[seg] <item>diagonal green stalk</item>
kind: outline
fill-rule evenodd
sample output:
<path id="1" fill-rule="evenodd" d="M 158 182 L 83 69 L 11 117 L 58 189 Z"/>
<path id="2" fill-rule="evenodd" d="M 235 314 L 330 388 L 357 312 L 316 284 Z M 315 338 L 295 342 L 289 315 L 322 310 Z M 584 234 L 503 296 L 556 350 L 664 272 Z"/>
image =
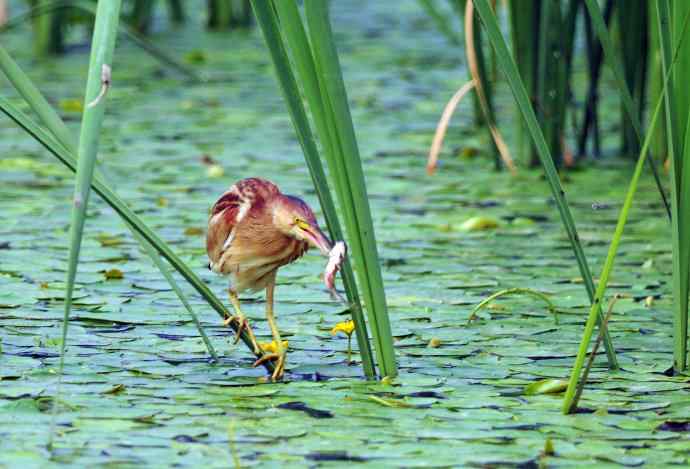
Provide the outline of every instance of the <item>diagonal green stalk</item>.
<path id="1" fill-rule="evenodd" d="M 648 132 L 642 147 L 628 191 L 626 196 L 600 277 L 597 286 L 595 296 L 585 328 L 568 386 L 564 399 L 563 408 L 563 413 L 570 413 L 577 407 L 575 396 L 580 375 L 598 316 L 597 311 L 602 302 L 615 259 L 617 251 L 634 197 L 647 154 L 648 148 L 663 100 L 660 96 L 650 124 Z"/>
<path id="2" fill-rule="evenodd" d="M 346 217 L 346 227 L 358 267 L 356 271 L 364 293 L 365 304 L 369 313 L 375 320 L 372 324 L 374 338 L 377 344 L 376 350 L 382 375 L 392 377 L 397 376 L 397 366 L 381 271 L 363 171 L 345 87 L 329 19 L 328 3 L 320 0 L 305 0 L 305 13 L 322 97 L 335 126 L 338 145 L 335 159 L 342 166 L 341 176 L 345 176 L 341 186 L 350 189 L 338 193 L 340 205 L 350 204 L 354 217 Z"/>
<path id="3" fill-rule="evenodd" d="M 57 402 L 60 395 L 64 364 L 68 327 L 75 281 L 91 185 L 97 155 L 101 127 L 104 115 L 105 100 L 110 81 L 110 70 L 114 50 L 121 3 L 119 0 L 111 2 L 100 2 L 97 8 L 85 96 L 85 103 L 79 142 L 74 197 L 71 213 L 69 258 L 68 263 L 64 312 L 56 398 L 53 404 L 53 417 L 57 411 Z M 53 418 L 50 437 L 52 442 L 55 418 Z"/>
<path id="4" fill-rule="evenodd" d="M 316 145 L 302 101 L 296 79 L 291 69 L 287 52 L 283 44 L 276 17 L 269 2 L 255 2 L 253 6 L 257 20 L 269 48 L 279 82 L 309 169 L 326 221 L 331 237 L 335 240 L 343 239 L 343 234 Z M 342 269 L 343 280 L 348 300 L 350 304 L 365 375 L 369 378 L 375 377 L 375 367 L 372 358 L 367 329 L 351 264 L 347 260 Z M 294 17 L 287 16 L 282 23 L 284 27 L 298 67 L 307 67 L 313 64 L 301 21 L 297 24 Z M 289 15 L 298 12 L 295 5 L 288 1 L 280 1 L 275 3 L 278 12 Z M 302 82 L 309 94 L 315 82 L 312 74 L 302 74 Z M 319 116 L 323 111 L 321 107 L 311 107 L 319 133 L 323 135 Z M 324 144 L 325 152 L 330 151 L 330 147 Z"/>
<path id="5" fill-rule="evenodd" d="M 539 63 L 537 57 L 539 35 L 533 32 L 538 29 L 538 15 L 536 9 L 526 8 L 518 2 L 508 2 L 509 9 L 512 50 L 523 82 L 531 96 L 536 96 L 537 76 L 535 65 Z M 516 125 L 516 133 L 517 159 L 521 159 L 525 165 L 530 164 L 534 152 L 527 129 L 526 124 L 518 118 Z"/>
<path id="6" fill-rule="evenodd" d="M 187 66 L 157 46 L 140 33 L 134 28 L 128 24 L 120 23 L 117 28 L 126 35 L 133 43 L 158 60 L 185 75 L 194 81 L 201 82 L 205 80 L 192 68 Z M 70 9 L 75 9 L 89 14 L 95 16 L 96 12 L 96 7 L 92 4 L 71 0 L 54 0 L 42 2 L 26 11 L 9 19 L 4 25 L 0 26 L 0 32 L 9 30 L 23 23 L 27 20 L 36 17 L 49 14 L 55 11 Z"/>
<path id="7" fill-rule="evenodd" d="M 673 78 L 673 96 L 678 104 L 677 108 L 681 125 L 685 121 L 685 132 L 682 153 L 678 154 L 674 153 L 674 158 L 672 162 L 674 179 L 678 185 L 676 192 L 678 197 L 674 213 L 677 213 L 678 228 L 674 235 L 677 239 L 677 250 L 674 257 L 677 261 L 678 278 L 673 280 L 678 286 L 679 293 L 675 300 L 675 355 L 683 360 L 674 360 L 676 372 L 685 371 L 687 367 L 688 313 L 688 298 L 690 286 L 690 110 L 690 92 L 687 85 L 687 78 L 690 74 L 690 46 L 688 42 L 682 43 L 686 34 L 685 27 L 680 28 L 680 21 L 681 11 L 685 11 L 686 15 L 690 14 L 690 5 L 686 2 L 680 2 L 676 0 L 673 4 L 673 39 L 682 50 L 678 59 L 678 65 L 675 70 Z"/>
<path id="8" fill-rule="evenodd" d="M 631 93 L 627 86 L 620 57 L 609 34 L 605 21 L 598 3 L 596 0 L 584 0 L 592 21 L 592 25 L 598 36 L 603 49 L 605 58 L 609 64 L 613 73 L 620 95 L 622 103 L 639 143 L 643 140 L 642 128 L 638 113 L 635 112 L 635 105 Z M 671 211 L 655 164 L 653 158 L 649 158 L 649 164 L 658 190 L 665 208 L 670 218 L 671 216 Z"/>
<path id="9" fill-rule="evenodd" d="M 418 0 L 421 7 L 425 10 L 427 14 L 434 22 L 439 31 L 441 32 L 452 45 L 459 45 L 461 42 L 459 35 L 455 31 L 449 19 L 451 17 L 440 10 L 439 9 L 434 0 Z"/>
<path id="10" fill-rule="evenodd" d="M 498 63 L 506 77 L 533 141 L 542 164 L 555 201 L 574 253 L 591 302 L 594 302 L 594 285 L 591 273 L 578 236 L 574 221 L 566 200 L 564 191 L 562 187 L 547 144 L 542 133 L 528 96 L 510 52 L 501 34 L 497 20 L 487 0 L 474 0 L 475 6 L 487 30 L 487 35 L 495 51 Z M 608 329 L 603 339 L 610 369 L 617 369 L 618 365 Z M 595 304 L 599 324 L 603 324 L 603 314 L 599 304 Z"/>
<path id="11" fill-rule="evenodd" d="M 76 149 L 73 143 L 73 137 L 67 127 L 57 113 L 50 105 L 41 93 L 34 85 L 29 78 L 0 44 L 0 70 L 2 70 L 7 78 L 17 91 L 31 107 L 40 119 L 44 126 L 49 129 L 60 143 L 74 153 L 76 153 Z"/>
<path id="12" fill-rule="evenodd" d="M 661 92 L 653 113 L 626 196 L 600 277 L 597 287 L 595 298 L 590 311 L 578 352 L 571 374 L 568 387 L 564 398 L 563 413 L 570 413 L 576 408 L 579 398 L 577 391 L 578 383 L 594 329 L 595 323 L 598 316 L 596 310 L 603 300 L 610 274 L 612 270 L 620 241 L 634 198 L 650 145 L 662 106 L 667 99 L 667 87 L 671 75 L 667 68 Z M 677 58 L 680 47 L 677 47 L 674 59 L 669 66 L 669 70 Z M 686 15 L 683 30 L 687 25 L 690 15 Z M 678 218 L 673 215 L 672 220 Z"/>
<path id="13" fill-rule="evenodd" d="M 677 11 L 672 15 L 671 5 L 668 0 L 661 0 L 656 3 L 658 27 L 660 39 L 662 69 L 665 74 L 674 66 L 676 56 L 671 62 L 670 55 L 675 40 L 676 54 L 684 61 L 683 68 L 671 70 L 672 84 L 665 97 L 668 156 L 671 162 L 670 167 L 671 193 L 673 268 L 672 282 L 674 323 L 674 371 L 683 372 L 687 367 L 688 303 L 690 248 L 688 211 L 690 211 L 690 148 L 688 140 L 688 127 L 684 137 L 681 130 L 686 119 L 690 126 L 690 120 L 687 108 L 687 85 L 687 42 L 684 48 L 684 54 L 678 54 L 685 37 L 687 22 L 680 28 L 676 28 Z M 687 5 L 682 5 L 686 10 L 686 18 L 690 13 Z M 678 9 L 682 6 L 673 2 L 673 7 Z"/>
<path id="14" fill-rule="evenodd" d="M 73 142 L 73 138 L 69 130 L 63 121 L 28 77 L 14 61 L 8 53 L 0 45 L 0 69 L 4 72 L 8 79 L 34 111 L 44 125 L 55 137 L 62 146 L 72 153 L 76 153 L 76 148 Z M 210 355 L 217 361 L 217 355 L 195 313 L 191 308 L 185 296 L 173 277 L 169 275 L 166 267 L 160 271 L 167 279 L 185 307 L 189 311 L 202 339 L 206 345 Z M 140 237 L 136 235 L 136 230 L 127 222 L 125 223 L 141 243 L 144 250 L 158 267 L 158 255 L 153 247 Z"/>
<path id="15" fill-rule="evenodd" d="M 92 182 L 92 186 L 98 195 L 115 210 L 121 218 L 129 224 L 169 262 L 173 268 L 178 271 L 218 314 L 223 319 L 231 315 L 221 300 L 217 298 L 205 283 L 173 252 L 171 248 L 148 227 L 143 221 L 107 184 L 97 173 Z M 0 97 L 0 110 L 35 139 L 54 156 L 72 171 L 76 170 L 77 162 L 75 156 L 66 149 L 49 134 L 19 110 L 10 102 L 6 98 Z M 240 336 L 243 342 L 249 350 L 253 350 L 253 344 L 244 330 Z M 269 372 L 273 372 L 273 362 L 266 361 L 262 364 Z M 231 324 L 232 329 L 237 332 L 237 324 Z M 260 359 L 264 354 L 260 353 L 255 356 Z"/>
<path id="16" fill-rule="evenodd" d="M 534 298 L 543 300 L 547 305 L 547 309 L 554 315 L 554 321 L 557 326 L 559 322 L 558 319 L 556 306 L 554 304 L 547 295 L 538 291 L 528 288 L 516 287 L 512 288 L 501 290 L 490 295 L 475 306 L 468 317 L 467 324 L 469 326 L 473 320 L 477 318 L 477 313 L 483 308 L 490 304 L 494 300 L 501 297 L 511 295 L 522 294 L 534 297 Z"/>
<path id="17" fill-rule="evenodd" d="M 163 275 L 170 285 L 178 298 L 190 315 L 209 353 L 214 361 L 218 362 L 218 356 L 203 327 L 186 296 L 174 278 L 168 267 L 160 257 L 158 253 L 152 245 L 128 223 L 126 222 L 128 227 L 143 249 Z"/>

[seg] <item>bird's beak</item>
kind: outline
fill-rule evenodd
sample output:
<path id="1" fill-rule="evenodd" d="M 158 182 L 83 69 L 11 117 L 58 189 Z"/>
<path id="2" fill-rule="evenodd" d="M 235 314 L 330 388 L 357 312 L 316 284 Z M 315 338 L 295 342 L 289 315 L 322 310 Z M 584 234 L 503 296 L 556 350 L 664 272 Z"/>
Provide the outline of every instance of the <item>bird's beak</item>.
<path id="1" fill-rule="evenodd" d="M 321 230 L 318 226 L 319 225 L 306 223 L 301 227 L 304 237 L 310 245 L 320 250 L 322 254 L 328 256 L 334 244 L 330 240 Z"/>

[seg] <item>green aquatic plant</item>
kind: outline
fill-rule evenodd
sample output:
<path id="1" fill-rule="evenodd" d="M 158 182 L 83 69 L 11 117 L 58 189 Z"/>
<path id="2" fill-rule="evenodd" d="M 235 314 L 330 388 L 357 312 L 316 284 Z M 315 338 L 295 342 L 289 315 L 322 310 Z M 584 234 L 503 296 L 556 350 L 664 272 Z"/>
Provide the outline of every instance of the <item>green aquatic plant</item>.
<path id="1" fill-rule="evenodd" d="M 65 301 L 60 350 L 60 358 L 58 374 L 58 388 L 56 395 L 59 400 L 64 367 L 67 336 L 80 251 L 97 154 L 107 95 L 112 80 L 111 73 L 112 60 L 117 34 L 117 26 L 121 4 L 120 0 L 114 0 L 110 2 L 100 2 L 96 15 L 85 95 L 85 104 L 82 119 L 81 130 L 77 150 L 77 165 L 75 173 L 75 187 L 71 210 L 69 258 L 67 272 Z M 55 427 L 55 418 L 51 427 L 51 442 L 53 437 Z M 54 417 L 57 411 L 57 404 L 53 404 Z"/>
<path id="2" fill-rule="evenodd" d="M 596 310 L 598 323 L 603 325 L 603 315 L 600 307 L 594 300 L 595 289 L 588 263 L 581 244 L 573 218 L 557 173 L 550 149 L 544 137 L 528 95 L 517 68 L 499 28 L 496 16 L 486 0 L 474 0 L 475 6 L 485 26 L 488 38 L 496 52 L 497 61 L 507 79 L 537 151 L 564 227 L 569 239 L 589 297 Z M 618 365 L 610 335 L 605 331 L 604 342 L 609 365 L 613 369 L 617 369 Z"/>
<path id="3" fill-rule="evenodd" d="M 324 170 L 314 141 L 296 77 L 302 85 L 330 173 L 332 185 L 342 211 L 350 247 L 373 336 L 380 375 L 395 376 L 397 372 L 390 326 L 364 177 L 344 84 L 329 22 L 327 5 L 319 1 L 305 1 L 306 29 L 303 23 L 296 4 L 291 0 L 268 3 L 252 0 L 252 6 L 270 52 L 279 82 L 303 150 L 332 235 L 336 239 L 342 239 L 335 210 L 324 174 Z M 347 294 L 355 324 L 360 353 L 368 349 L 368 339 L 362 310 L 357 299 L 354 278 L 348 271 L 351 267 L 346 263 L 343 270 Z M 362 354 L 363 367 L 368 375 L 373 371 L 373 361 Z M 288 46 L 295 64 L 294 69 L 287 55 Z"/>
<path id="4" fill-rule="evenodd" d="M 670 77 L 670 85 L 663 95 L 665 101 L 666 127 L 671 193 L 671 231 L 673 254 L 672 278 L 674 325 L 674 368 L 678 373 L 687 370 L 688 308 L 688 301 L 690 286 L 690 111 L 690 92 L 686 86 L 690 75 L 690 43 L 687 39 L 688 34 L 687 24 L 690 13 L 690 4 L 681 1 L 659 0 L 657 4 L 657 17 L 661 51 L 662 69 L 667 81 Z"/>
<path id="5" fill-rule="evenodd" d="M 638 159 L 617 223 L 597 287 L 578 352 L 571 374 L 563 405 L 564 414 L 575 411 L 582 389 L 577 386 L 583 386 L 586 376 L 581 378 L 581 373 L 584 362 L 601 306 L 604 302 L 604 296 L 617 254 L 618 249 L 636 192 L 651 142 L 654 135 L 654 130 L 662 109 L 662 103 L 666 100 L 667 119 L 671 121 L 669 109 L 671 109 L 668 97 L 669 80 L 672 76 L 671 70 L 681 50 L 682 41 L 677 41 L 674 56 L 668 55 L 664 63 L 665 78 L 662 92 L 657 101 Z M 687 330 L 687 306 L 688 292 L 687 277 L 685 277 L 685 290 L 682 292 L 681 277 L 683 268 L 679 266 L 682 255 L 688 254 L 679 250 L 680 240 L 676 239 L 679 235 L 679 214 L 672 212 L 674 283 L 674 367 L 678 370 L 684 370 L 685 365 Z M 685 32 L 690 14 L 690 9 L 684 18 L 680 31 Z M 677 207 L 676 193 L 672 192 L 672 210 Z M 663 11 L 663 4 L 658 18 L 668 18 L 667 12 Z M 677 313 L 684 307 L 685 323 Z M 673 129 L 668 121 L 670 131 L 668 138 L 672 138 Z M 662 47 L 666 47 L 665 43 L 666 39 L 662 39 Z M 687 244 L 690 240 L 685 240 Z M 688 267 L 686 262 L 686 272 Z"/>

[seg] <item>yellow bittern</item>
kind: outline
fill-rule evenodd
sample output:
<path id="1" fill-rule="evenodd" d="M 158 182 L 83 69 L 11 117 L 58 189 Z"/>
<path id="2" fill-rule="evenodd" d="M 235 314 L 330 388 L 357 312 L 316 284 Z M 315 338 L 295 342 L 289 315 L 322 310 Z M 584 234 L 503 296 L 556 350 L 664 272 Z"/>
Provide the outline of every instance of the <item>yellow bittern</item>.
<path id="1" fill-rule="evenodd" d="M 236 315 L 226 318 L 226 325 L 236 322 L 238 326 L 237 340 L 243 329 L 247 331 L 256 353 L 260 349 L 246 317 L 242 312 L 238 295 L 245 290 L 255 291 L 266 288 L 266 315 L 276 347 L 276 353 L 270 354 L 257 361 L 256 365 L 268 359 L 277 360 L 272 379 L 279 380 L 284 373 L 286 352 L 275 319 L 273 310 L 276 273 L 280 267 L 295 261 L 311 247 L 317 248 L 325 255 L 329 255 L 333 245 L 319 227 L 313 212 L 307 204 L 297 197 L 282 194 L 277 186 L 268 180 L 257 178 L 247 178 L 234 184 L 214 203 L 209 216 L 207 239 L 207 251 L 210 262 L 209 268 L 219 274 L 230 276 L 229 296 Z"/>

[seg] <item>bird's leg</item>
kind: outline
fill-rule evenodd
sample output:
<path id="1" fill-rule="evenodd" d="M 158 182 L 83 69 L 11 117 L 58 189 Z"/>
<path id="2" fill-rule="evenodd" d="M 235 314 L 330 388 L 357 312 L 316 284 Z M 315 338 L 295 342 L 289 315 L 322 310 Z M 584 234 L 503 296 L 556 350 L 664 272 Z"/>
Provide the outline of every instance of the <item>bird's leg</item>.
<path id="1" fill-rule="evenodd" d="M 267 360 L 273 359 L 277 359 L 272 377 L 273 382 L 274 381 L 281 379 L 283 375 L 285 364 L 286 352 L 273 314 L 275 279 L 275 274 L 274 272 L 266 287 L 266 313 L 276 347 L 276 353 L 264 356 L 255 363 L 255 366 Z"/>
<path id="2" fill-rule="evenodd" d="M 231 287 L 229 290 L 229 296 L 231 304 L 232 304 L 236 314 L 225 319 L 224 323 L 227 327 L 233 322 L 237 322 L 238 326 L 235 339 L 235 344 L 239 341 L 242 331 L 246 330 L 251 341 L 255 354 L 260 354 L 261 350 L 246 317 L 241 310 L 239 298 L 238 294 Z"/>

